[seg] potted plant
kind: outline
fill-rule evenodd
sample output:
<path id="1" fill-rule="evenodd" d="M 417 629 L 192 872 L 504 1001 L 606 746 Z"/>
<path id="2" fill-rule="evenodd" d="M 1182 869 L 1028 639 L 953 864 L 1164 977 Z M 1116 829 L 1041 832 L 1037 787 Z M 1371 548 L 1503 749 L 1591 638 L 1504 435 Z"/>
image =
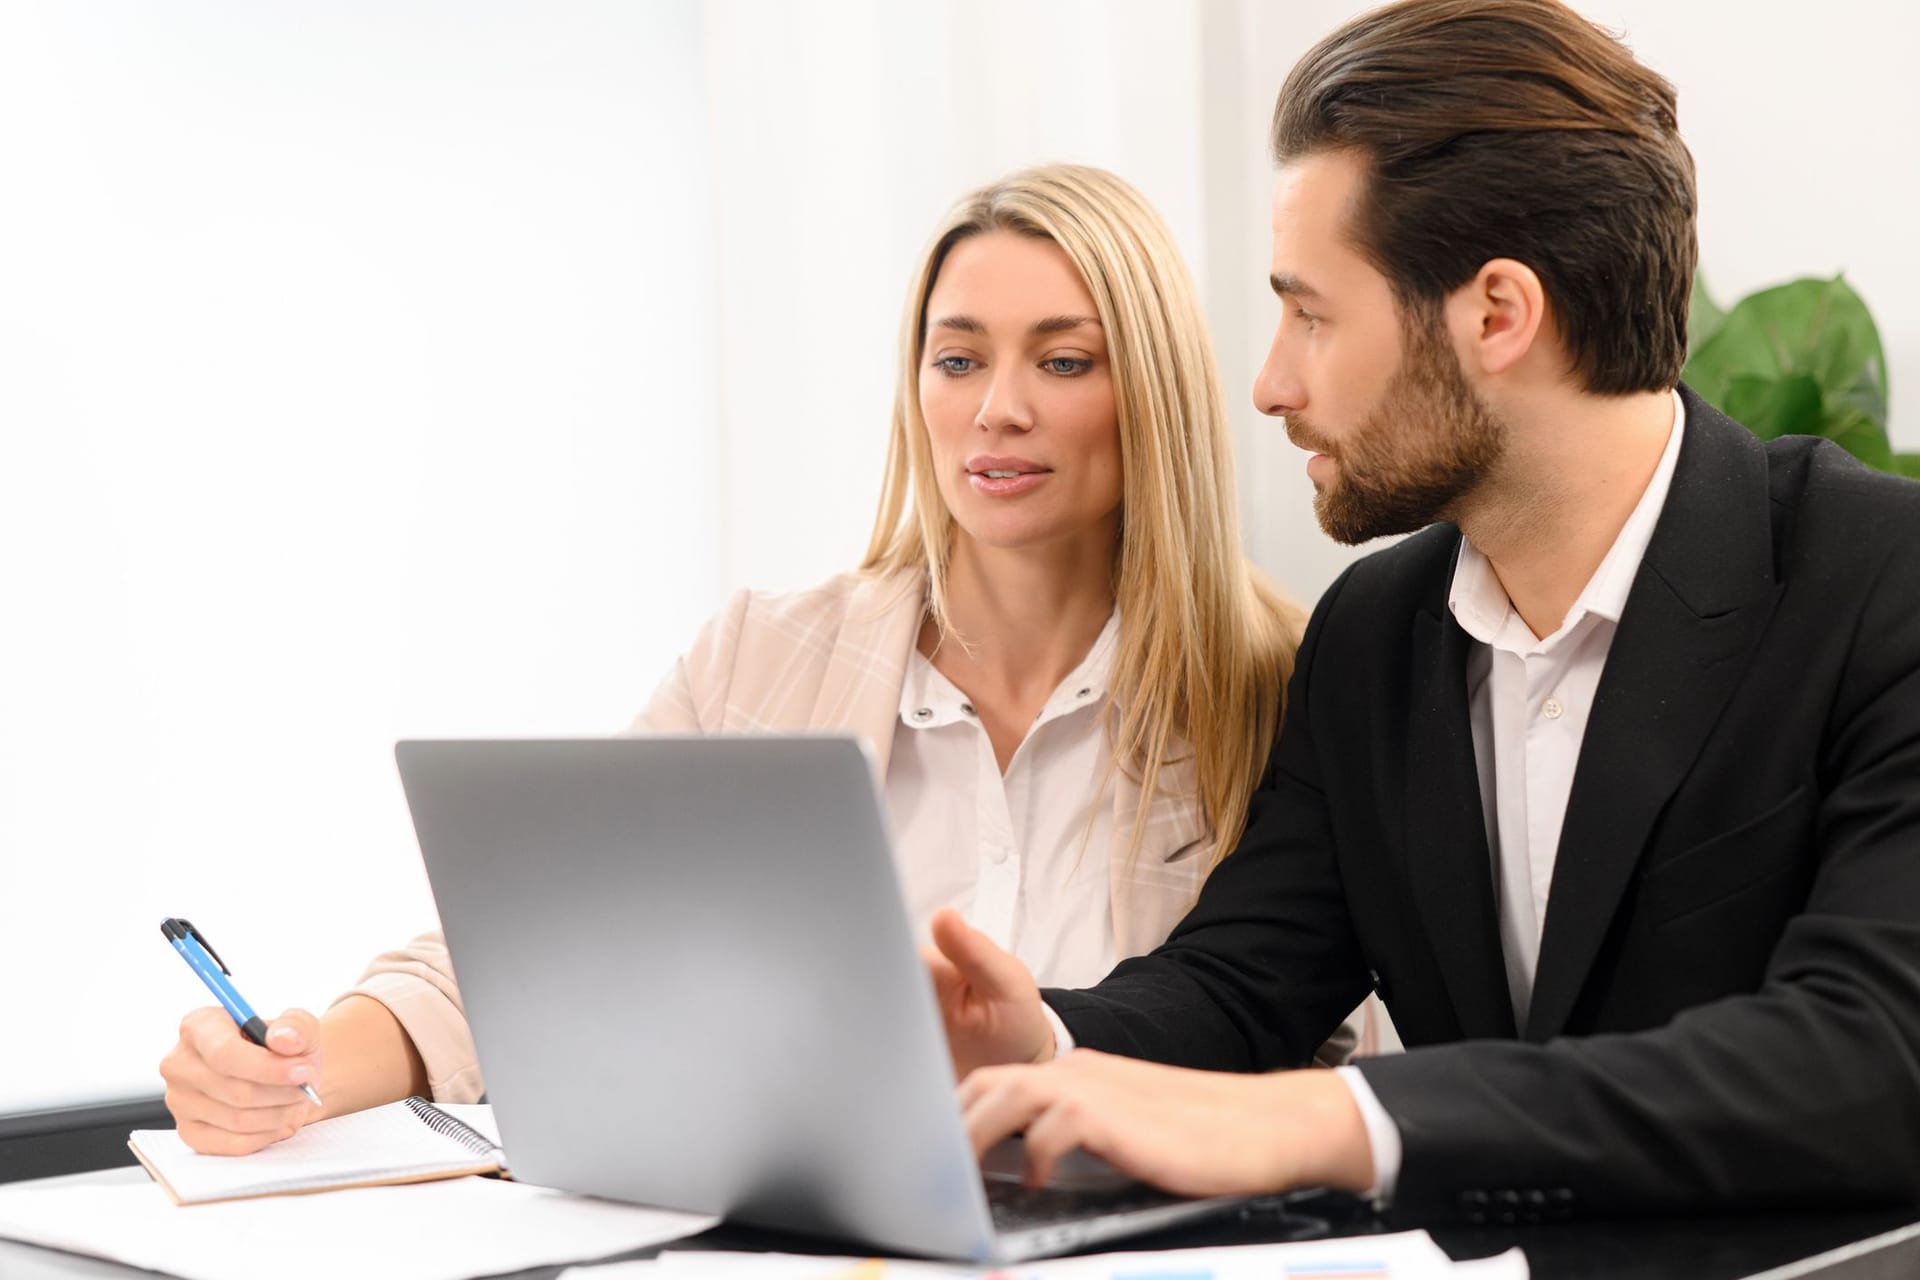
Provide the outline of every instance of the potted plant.
<path id="1" fill-rule="evenodd" d="M 1790 433 L 1828 437 L 1870 466 L 1920 479 L 1920 453 L 1894 453 L 1887 432 L 1888 386 L 1887 366 L 1877 327 L 1861 298 L 1843 278 L 1807 278 L 1752 293 L 1724 311 L 1714 303 L 1697 275 L 1690 309 L 1689 356 L 1682 377 L 1700 395 L 1765 440 Z"/>

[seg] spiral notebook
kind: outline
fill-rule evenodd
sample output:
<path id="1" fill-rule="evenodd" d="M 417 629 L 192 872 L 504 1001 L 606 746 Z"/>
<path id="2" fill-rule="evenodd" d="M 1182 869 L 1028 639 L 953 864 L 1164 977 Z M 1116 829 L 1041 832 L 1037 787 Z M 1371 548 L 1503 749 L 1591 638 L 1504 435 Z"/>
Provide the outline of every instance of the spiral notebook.
<path id="1" fill-rule="evenodd" d="M 449 1178 L 506 1170 L 490 1106 L 482 1104 L 436 1104 L 415 1096 L 385 1106 L 310 1123 L 291 1138 L 246 1156 L 211 1156 L 192 1151 L 174 1130 L 140 1130 L 130 1133 L 129 1146 L 156 1181 L 180 1205 Z"/>

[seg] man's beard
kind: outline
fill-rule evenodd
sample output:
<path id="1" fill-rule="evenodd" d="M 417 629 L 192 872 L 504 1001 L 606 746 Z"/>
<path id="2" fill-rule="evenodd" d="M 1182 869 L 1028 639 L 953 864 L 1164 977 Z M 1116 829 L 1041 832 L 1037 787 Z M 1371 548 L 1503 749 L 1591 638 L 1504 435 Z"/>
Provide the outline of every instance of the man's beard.
<path id="1" fill-rule="evenodd" d="M 1451 516 L 1460 500 L 1478 485 L 1505 453 L 1507 426 L 1476 394 L 1461 371 L 1437 313 L 1423 317 L 1415 311 L 1403 328 L 1405 347 L 1400 363 L 1374 408 L 1338 447 L 1320 437 L 1308 418 L 1286 414 L 1287 435 L 1297 446 L 1329 455 L 1336 464 L 1334 477 L 1315 491 L 1315 513 L 1324 531 L 1338 542 L 1354 545 L 1385 536 L 1412 532 Z"/>

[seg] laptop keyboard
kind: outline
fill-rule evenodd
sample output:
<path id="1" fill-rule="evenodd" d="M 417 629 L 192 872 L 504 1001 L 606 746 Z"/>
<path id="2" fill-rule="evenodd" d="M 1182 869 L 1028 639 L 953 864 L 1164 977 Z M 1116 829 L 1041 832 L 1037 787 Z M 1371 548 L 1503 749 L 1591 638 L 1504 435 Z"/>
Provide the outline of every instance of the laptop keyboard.
<path id="1" fill-rule="evenodd" d="M 990 1177 L 986 1181 L 987 1200 L 996 1231 L 1011 1232 L 1075 1219 L 1122 1214 L 1177 1203 L 1183 1199 L 1138 1182 L 1115 1188 L 1087 1188 L 1029 1187 L 1024 1184 Z"/>

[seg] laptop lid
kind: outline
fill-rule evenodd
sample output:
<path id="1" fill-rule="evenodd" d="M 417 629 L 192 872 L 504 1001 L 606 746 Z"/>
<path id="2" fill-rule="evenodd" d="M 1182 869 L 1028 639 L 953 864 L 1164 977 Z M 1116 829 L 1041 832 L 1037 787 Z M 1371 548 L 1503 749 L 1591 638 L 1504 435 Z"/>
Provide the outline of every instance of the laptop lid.
<path id="1" fill-rule="evenodd" d="M 907 921 L 868 760 L 852 737 L 653 737 L 580 741 L 402 741 L 395 754 L 513 1174 L 532 1183 L 865 1241 L 899 1251 L 978 1260 L 996 1249 L 979 1173 L 961 1123 L 939 1015 Z"/>

